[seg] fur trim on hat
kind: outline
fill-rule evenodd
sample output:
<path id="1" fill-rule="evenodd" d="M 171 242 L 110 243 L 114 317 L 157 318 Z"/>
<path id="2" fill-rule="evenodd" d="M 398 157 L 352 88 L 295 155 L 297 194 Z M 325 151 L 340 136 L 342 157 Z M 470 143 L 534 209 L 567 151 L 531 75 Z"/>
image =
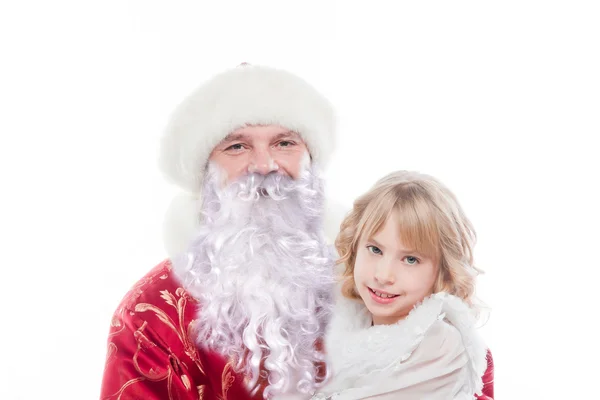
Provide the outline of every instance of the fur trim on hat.
<path id="1" fill-rule="evenodd" d="M 192 193 L 199 193 L 205 168 L 210 154 L 216 145 L 234 130 L 249 125 L 279 125 L 298 133 L 306 143 L 313 161 L 323 169 L 334 148 L 335 117 L 333 108 L 328 100 L 304 80 L 286 71 L 261 66 L 243 65 L 213 77 L 187 98 L 175 109 L 161 142 L 159 161 L 160 168 L 169 181 Z"/>

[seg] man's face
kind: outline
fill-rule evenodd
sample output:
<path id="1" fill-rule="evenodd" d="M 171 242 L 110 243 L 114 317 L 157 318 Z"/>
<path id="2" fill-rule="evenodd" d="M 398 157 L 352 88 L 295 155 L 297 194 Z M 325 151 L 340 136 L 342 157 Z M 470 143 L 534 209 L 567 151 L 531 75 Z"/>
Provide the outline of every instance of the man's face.
<path id="1" fill-rule="evenodd" d="M 306 145 L 298 134 L 280 126 L 272 125 L 265 126 L 248 126 L 235 130 L 216 146 L 209 157 L 209 161 L 215 163 L 226 175 L 227 184 L 249 173 L 258 173 L 264 175 L 276 171 L 281 174 L 297 179 L 303 167 L 303 163 L 308 162 L 309 157 Z"/>

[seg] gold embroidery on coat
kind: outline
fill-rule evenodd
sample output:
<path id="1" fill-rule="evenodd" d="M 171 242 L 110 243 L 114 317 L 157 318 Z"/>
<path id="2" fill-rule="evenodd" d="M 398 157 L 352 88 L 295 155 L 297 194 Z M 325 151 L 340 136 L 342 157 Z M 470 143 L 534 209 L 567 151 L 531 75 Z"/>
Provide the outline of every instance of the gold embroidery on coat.
<path id="1" fill-rule="evenodd" d="M 195 321 L 193 319 L 186 328 L 185 323 L 185 311 L 189 297 L 186 291 L 182 288 L 178 288 L 176 291 L 177 298 L 167 290 L 160 291 L 162 299 L 169 305 L 176 309 L 178 318 L 178 328 L 173 320 L 161 309 L 153 305 L 145 303 L 140 303 L 135 306 L 135 312 L 141 312 L 152 311 L 167 326 L 176 333 L 184 347 L 184 351 L 194 362 L 202 374 L 205 374 L 195 343 L 190 339 L 193 325 Z"/>
<path id="2" fill-rule="evenodd" d="M 117 399 L 115 400 L 121 400 L 121 397 L 126 388 L 138 382 L 146 381 L 145 380 L 145 378 L 141 377 L 139 378 L 135 378 L 128 381 L 124 384 L 122 386 L 117 392 L 112 395 L 109 396 L 105 399 L 109 399 L 114 397 L 118 395 Z"/>
<path id="3" fill-rule="evenodd" d="M 201 385 L 197 386 L 197 387 L 199 398 L 201 400 L 205 399 L 204 398 L 204 393 L 206 385 Z"/>
<path id="4" fill-rule="evenodd" d="M 188 377 L 184 374 L 185 375 L 181 375 L 181 379 L 187 391 L 190 391 L 191 387 L 191 383 Z"/>
<path id="5" fill-rule="evenodd" d="M 227 400 L 227 393 L 230 388 L 235 380 L 235 377 L 232 372 L 233 370 L 229 361 L 227 363 L 224 368 L 222 375 L 222 395 L 224 400 Z"/>

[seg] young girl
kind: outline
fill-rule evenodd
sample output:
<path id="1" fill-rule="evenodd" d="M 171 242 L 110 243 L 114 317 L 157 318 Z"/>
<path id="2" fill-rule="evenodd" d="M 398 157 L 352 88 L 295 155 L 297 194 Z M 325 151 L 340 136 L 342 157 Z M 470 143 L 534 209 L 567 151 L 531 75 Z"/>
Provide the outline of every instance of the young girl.
<path id="1" fill-rule="evenodd" d="M 351 400 L 368 398 L 387 399 L 426 399 L 431 400 L 474 399 L 483 389 L 482 377 L 487 367 L 486 347 L 475 331 L 476 311 L 473 300 L 477 270 L 473 265 L 474 230 L 453 194 L 434 178 L 414 172 L 399 171 L 391 174 L 380 180 L 371 190 L 355 201 L 353 209 L 343 221 L 336 242 L 341 264 L 345 266 L 333 318 L 325 340 L 325 346 L 332 377 L 314 398 L 319 399 Z"/>

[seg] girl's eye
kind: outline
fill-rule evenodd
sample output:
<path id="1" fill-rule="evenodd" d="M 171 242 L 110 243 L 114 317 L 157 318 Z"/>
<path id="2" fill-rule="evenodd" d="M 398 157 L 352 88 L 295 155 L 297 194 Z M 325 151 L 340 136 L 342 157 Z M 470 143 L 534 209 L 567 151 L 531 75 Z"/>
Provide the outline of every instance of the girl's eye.
<path id="1" fill-rule="evenodd" d="M 368 245 L 367 248 L 371 253 L 379 255 L 383 253 L 382 252 L 378 247 L 372 245 Z"/>
<path id="2" fill-rule="evenodd" d="M 414 265 L 419 263 L 419 260 L 415 257 L 411 256 L 407 256 L 408 257 L 405 257 L 406 262 L 410 265 Z"/>

